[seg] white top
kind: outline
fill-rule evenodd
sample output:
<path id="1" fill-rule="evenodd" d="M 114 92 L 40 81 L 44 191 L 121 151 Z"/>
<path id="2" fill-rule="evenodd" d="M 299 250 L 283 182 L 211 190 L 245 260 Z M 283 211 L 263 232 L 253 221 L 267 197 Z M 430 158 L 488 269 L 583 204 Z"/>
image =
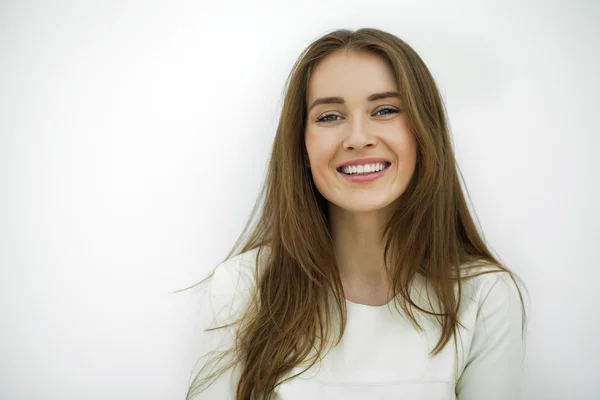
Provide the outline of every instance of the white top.
<path id="1" fill-rule="evenodd" d="M 421 332 L 391 304 L 380 306 L 360 305 L 347 300 L 347 326 L 341 343 L 327 354 L 323 360 L 301 375 L 285 382 L 276 388 L 274 400 L 295 400 L 318 399 L 337 400 L 382 399 L 423 400 L 520 400 L 523 346 L 522 333 L 522 309 L 516 286 L 506 272 L 486 274 L 464 281 L 462 304 L 458 318 L 465 328 L 459 327 L 458 342 L 452 338 L 440 353 L 432 358 L 429 354 L 439 340 L 441 331 L 435 319 L 415 310 L 415 315 L 425 329 Z M 254 272 L 257 249 L 236 256 L 219 265 L 205 293 L 210 306 L 204 308 L 200 329 L 223 324 L 240 315 L 254 286 Z M 219 377 L 210 387 L 192 399 L 197 400 L 219 399 L 225 400 L 234 399 L 240 372 L 239 364 Z M 218 348 L 227 348 L 232 345 L 235 327 L 199 333 L 200 341 L 198 357 Z M 431 310 L 429 303 L 418 303 L 427 298 L 424 278 L 418 274 L 414 287 L 414 302 Z M 290 376 L 303 370 L 303 365 L 290 372 Z M 194 369 L 191 380 L 202 365 L 197 363 Z M 458 346 L 458 359 L 456 355 L 455 342 Z"/>

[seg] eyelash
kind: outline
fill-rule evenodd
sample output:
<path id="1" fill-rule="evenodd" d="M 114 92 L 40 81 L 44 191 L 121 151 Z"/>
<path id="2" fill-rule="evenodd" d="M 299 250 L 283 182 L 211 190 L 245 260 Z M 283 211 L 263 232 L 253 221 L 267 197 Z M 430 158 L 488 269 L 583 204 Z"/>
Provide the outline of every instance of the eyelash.
<path id="1" fill-rule="evenodd" d="M 324 123 L 333 122 L 337 122 L 337 120 L 335 120 L 325 121 L 324 119 L 330 116 L 334 116 L 339 117 L 339 115 L 331 113 L 326 114 L 322 115 L 315 121 L 318 122 L 326 122 Z M 385 110 L 389 110 L 393 112 L 390 112 L 383 115 L 388 115 L 398 113 L 399 111 L 400 110 L 390 107 L 384 107 L 375 112 L 377 113 Z"/>

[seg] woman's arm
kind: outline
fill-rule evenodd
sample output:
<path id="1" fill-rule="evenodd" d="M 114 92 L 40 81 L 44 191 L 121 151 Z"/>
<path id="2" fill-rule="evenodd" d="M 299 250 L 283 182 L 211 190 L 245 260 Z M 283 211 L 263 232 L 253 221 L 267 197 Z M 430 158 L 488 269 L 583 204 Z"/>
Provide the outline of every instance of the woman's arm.
<path id="1" fill-rule="evenodd" d="M 233 318 L 237 317 L 235 311 L 240 308 L 240 304 L 235 300 L 241 300 L 241 296 L 236 296 L 236 292 L 239 288 L 239 271 L 234 264 L 226 263 L 219 264 L 202 295 L 201 311 L 199 321 L 200 330 L 197 341 L 198 345 L 193 351 L 201 357 L 193 369 L 189 384 L 191 386 L 196 375 L 208 361 L 219 355 L 212 352 L 229 349 L 233 346 L 235 338 L 235 326 L 209 331 L 204 331 L 205 328 L 220 326 L 231 322 Z M 239 377 L 236 368 L 230 368 L 222 374 L 203 391 L 192 390 L 187 400 L 234 399 Z M 230 355 L 214 365 L 211 360 L 210 366 L 216 366 L 215 371 L 231 361 L 233 355 Z M 203 370 L 200 378 L 205 377 L 213 368 Z"/>
<path id="2" fill-rule="evenodd" d="M 516 285 L 506 272 L 483 275 L 492 278 L 485 280 L 471 345 L 463 372 L 456 385 L 457 400 L 516 400 L 521 398 L 521 382 L 523 359 L 523 353 L 522 318 L 523 314 L 521 302 Z"/>

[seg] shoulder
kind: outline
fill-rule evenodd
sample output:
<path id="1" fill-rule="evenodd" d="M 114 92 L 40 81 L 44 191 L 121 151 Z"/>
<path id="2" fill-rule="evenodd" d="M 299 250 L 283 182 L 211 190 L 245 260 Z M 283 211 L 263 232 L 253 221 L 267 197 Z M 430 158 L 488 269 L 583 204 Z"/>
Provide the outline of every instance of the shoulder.
<path id="1" fill-rule="evenodd" d="M 497 266 L 484 261 L 466 263 L 461 266 L 462 285 L 464 290 L 465 295 L 476 301 L 480 307 L 486 304 L 498 302 L 512 301 L 516 299 L 520 302 L 521 283 L 516 274 L 502 269 Z"/>
<path id="2" fill-rule="evenodd" d="M 215 268 L 213 273 L 209 280 L 207 290 L 211 305 L 213 309 L 213 314 L 221 314 L 225 308 L 227 315 L 238 314 L 243 310 L 249 299 L 255 287 L 258 268 L 265 257 L 267 248 L 263 247 L 253 249 L 230 258 L 221 263 Z"/>
<path id="3" fill-rule="evenodd" d="M 478 260 L 467 263 L 463 263 L 460 267 L 460 285 L 456 282 L 454 286 L 455 293 L 460 303 L 460 317 L 468 325 L 473 326 L 479 320 L 501 316 L 510 317 L 504 321 L 510 324 L 517 320 L 521 321 L 523 308 L 522 293 L 520 281 L 516 275 L 484 260 Z M 414 300 L 423 308 L 437 312 L 441 312 L 441 305 L 433 300 L 438 295 L 431 282 L 418 274 L 414 288 L 415 294 Z"/>
<path id="4" fill-rule="evenodd" d="M 492 328 L 499 333 L 504 332 L 506 335 L 509 331 L 515 340 L 524 333 L 525 313 L 526 306 L 522 283 L 516 274 L 503 270 L 496 266 L 487 264 L 467 266 L 462 282 L 462 309 L 466 313 L 462 314 L 475 325 L 475 329 L 487 332 Z"/>
<path id="5" fill-rule="evenodd" d="M 256 257 L 258 249 L 251 250 L 232 257 L 217 265 L 211 278 L 210 285 L 211 294 L 214 298 L 223 300 L 227 296 L 241 287 L 248 286 L 254 283 L 256 266 Z"/>

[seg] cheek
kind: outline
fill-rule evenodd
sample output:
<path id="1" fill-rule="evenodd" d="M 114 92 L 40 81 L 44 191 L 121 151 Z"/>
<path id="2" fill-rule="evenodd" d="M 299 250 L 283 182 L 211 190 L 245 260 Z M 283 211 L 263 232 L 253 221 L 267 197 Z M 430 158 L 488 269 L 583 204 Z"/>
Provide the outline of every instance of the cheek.
<path id="1" fill-rule="evenodd" d="M 414 173 L 416 167 L 417 161 L 417 144 L 415 138 L 411 135 L 410 137 L 406 137 L 400 145 L 399 153 L 398 155 L 403 162 L 400 163 L 402 169 L 404 174 L 406 174 L 408 180 L 410 179 Z"/>
<path id="2" fill-rule="evenodd" d="M 386 154 L 391 153 L 395 156 L 400 163 L 415 157 L 416 151 L 416 142 L 410 133 L 404 133 L 406 132 L 398 133 L 397 131 L 392 134 L 381 136 L 381 142 L 386 149 Z"/>
<path id="3" fill-rule="evenodd" d="M 399 145 L 403 155 L 407 158 L 414 158 L 416 155 L 417 146 L 416 141 L 413 135 L 409 133 L 410 134 L 403 135 L 400 141 Z"/>
<path id="4" fill-rule="evenodd" d="M 411 159 L 415 157 L 416 153 L 417 146 L 416 139 L 409 126 L 407 121 L 403 118 L 400 123 L 396 132 L 392 137 L 393 145 L 394 149 L 400 157 L 407 159 Z"/>
<path id="5" fill-rule="evenodd" d="M 335 154 L 335 146 L 332 142 L 316 132 L 312 132 L 308 131 L 305 136 L 305 145 L 311 164 L 317 166 L 322 166 L 330 162 Z"/>

